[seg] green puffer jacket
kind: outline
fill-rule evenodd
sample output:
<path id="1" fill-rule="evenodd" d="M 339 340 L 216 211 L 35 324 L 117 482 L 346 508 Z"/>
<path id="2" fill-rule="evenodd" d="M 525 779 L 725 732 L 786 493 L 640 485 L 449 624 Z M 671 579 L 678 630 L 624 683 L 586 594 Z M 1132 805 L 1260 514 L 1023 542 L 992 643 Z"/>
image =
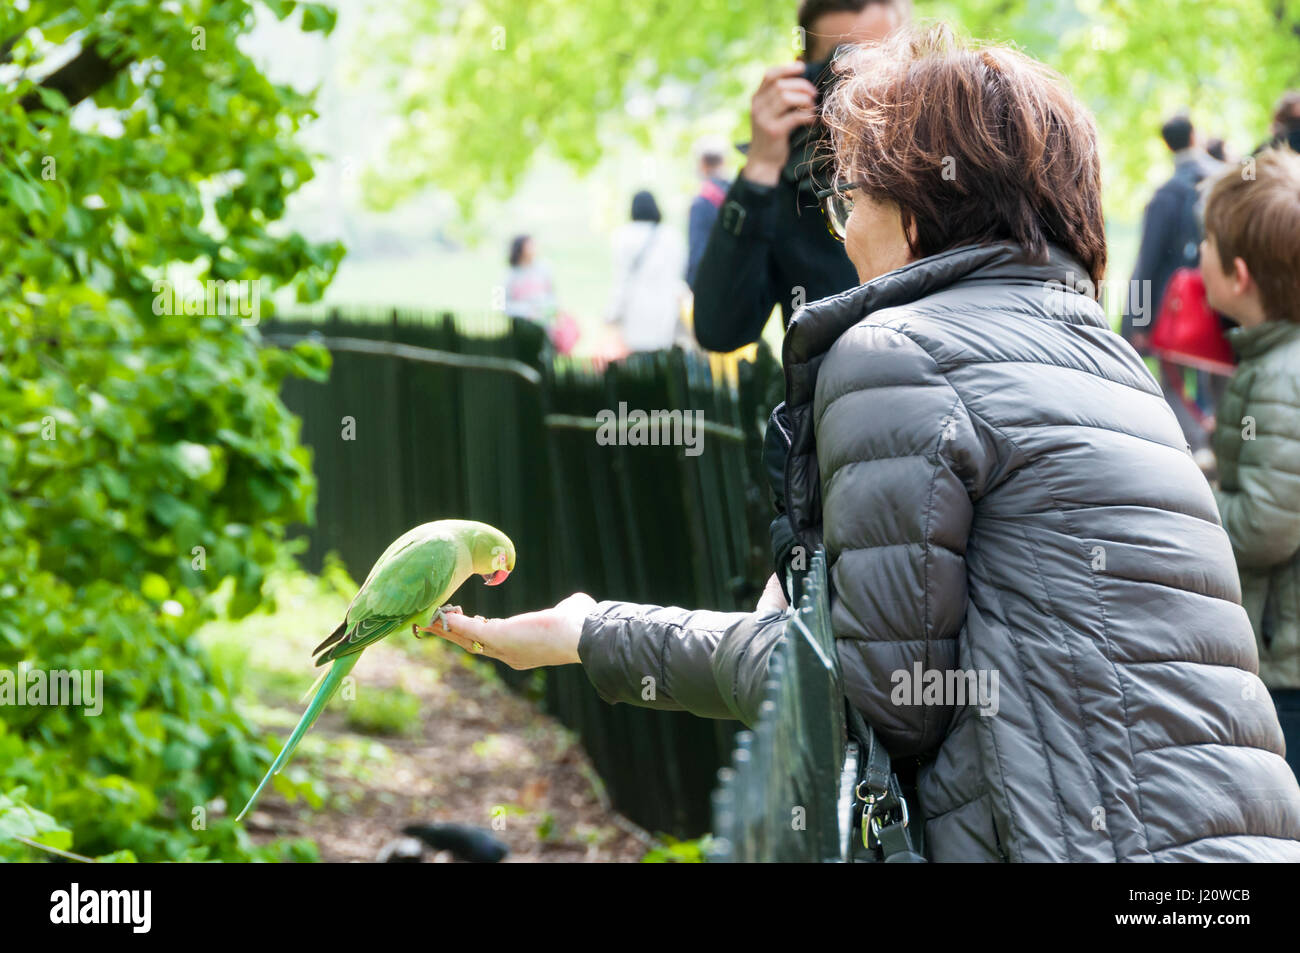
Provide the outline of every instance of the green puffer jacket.
<path id="1" fill-rule="evenodd" d="M 1243 604 L 1249 615 L 1258 643 L 1260 677 L 1270 689 L 1300 689 L 1300 324 L 1269 322 L 1253 328 L 1235 329 L 1229 336 L 1241 362 L 1218 408 L 1214 448 L 1218 462 L 1221 489 L 1215 491 L 1222 522 L 1230 538 L 1239 569 Z"/>

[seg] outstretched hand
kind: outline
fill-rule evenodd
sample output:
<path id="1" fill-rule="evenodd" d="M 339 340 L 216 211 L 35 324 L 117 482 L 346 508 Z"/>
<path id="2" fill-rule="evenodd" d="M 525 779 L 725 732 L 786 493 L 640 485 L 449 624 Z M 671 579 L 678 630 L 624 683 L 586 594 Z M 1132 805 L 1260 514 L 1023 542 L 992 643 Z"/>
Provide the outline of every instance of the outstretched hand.
<path id="1" fill-rule="evenodd" d="M 436 622 L 428 630 L 472 653 L 498 659 L 519 670 L 551 665 L 579 663 L 578 646 L 584 621 L 596 604 L 595 600 L 583 593 L 574 593 L 552 608 L 501 619 L 487 619 L 455 613 L 446 615 L 444 622 Z"/>
<path id="2" fill-rule="evenodd" d="M 449 612 L 426 630 L 457 645 L 470 653 L 498 659 L 519 670 L 546 666 L 579 663 L 578 645 L 585 619 L 595 607 L 596 601 L 584 593 L 575 593 L 551 608 L 500 619 L 488 619 Z M 777 577 L 772 575 L 755 609 L 759 615 L 778 614 L 788 607 Z"/>

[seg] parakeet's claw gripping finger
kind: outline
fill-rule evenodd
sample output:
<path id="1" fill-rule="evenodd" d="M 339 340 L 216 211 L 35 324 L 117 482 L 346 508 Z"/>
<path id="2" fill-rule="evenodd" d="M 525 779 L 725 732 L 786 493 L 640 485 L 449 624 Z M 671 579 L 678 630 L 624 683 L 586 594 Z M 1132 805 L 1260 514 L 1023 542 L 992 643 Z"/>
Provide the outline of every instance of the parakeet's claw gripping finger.
<path id="1" fill-rule="evenodd" d="M 438 626 L 445 632 L 451 631 L 447 619 L 447 615 L 452 614 L 462 614 L 461 608 L 457 606 L 444 606 L 439 608 L 435 612 L 435 618 Z"/>
<path id="2" fill-rule="evenodd" d="M 422 633 L 439 634 L 444 634 L 450 631 L 446 616 L 453 613 L 462 614 L 462 609 L 458 606 L 442 606 L 435 611 L 434 618 L 429 626 L 422 627 L 417 624 L 412 623 L 412 631 L 416 638 L 423 638 Z"/>

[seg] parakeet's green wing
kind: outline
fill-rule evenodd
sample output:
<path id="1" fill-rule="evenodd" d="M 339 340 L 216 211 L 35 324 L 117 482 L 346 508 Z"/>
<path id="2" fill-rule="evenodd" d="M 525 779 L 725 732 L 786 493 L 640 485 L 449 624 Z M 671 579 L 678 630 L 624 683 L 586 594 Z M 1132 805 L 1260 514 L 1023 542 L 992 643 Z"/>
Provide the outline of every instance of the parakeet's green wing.
<path id="1" fill-rule="evenodd" d="M 449 596 L 460 550 L 458 543 L 444 538 L 434 537 L 413 542 L 377 565 L 349 609 L 345 623 L 345 637 L 337 641 L 330 650 L 316 659 L 317 665 L 357 652 L 400 628 L 415 616 L 439 605 Z"/>

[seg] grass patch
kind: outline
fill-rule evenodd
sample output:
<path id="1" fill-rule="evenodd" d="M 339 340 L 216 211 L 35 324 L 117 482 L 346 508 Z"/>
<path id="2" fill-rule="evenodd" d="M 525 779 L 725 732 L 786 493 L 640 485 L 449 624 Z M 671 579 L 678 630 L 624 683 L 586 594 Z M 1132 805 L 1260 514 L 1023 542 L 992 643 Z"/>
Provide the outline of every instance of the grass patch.
<path id="1" fill-rule="evenodd" d="M 357 698 L 348 704 L 344 721 L 350 729 L 367 734 L 406 737 L 418 735 L 422 729 L 421 704 L 419 697 L 402 689 L 390 688 L 386 689 L 362 688 L 358 693 Z"/>

